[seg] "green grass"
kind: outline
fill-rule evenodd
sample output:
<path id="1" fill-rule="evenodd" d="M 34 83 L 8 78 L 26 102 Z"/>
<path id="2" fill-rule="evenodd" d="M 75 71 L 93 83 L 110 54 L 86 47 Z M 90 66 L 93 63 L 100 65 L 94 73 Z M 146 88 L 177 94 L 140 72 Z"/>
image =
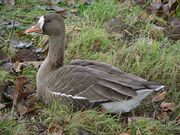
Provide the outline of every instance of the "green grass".
<path id="1" fill-rule="evenodd" d="M 80 11 L 82 15 L 86 22 L 87 21 L 91 21 L 95 23 L 95 25 L 102 25 L 102 23 L 113 17 L 115 17 L 118 13 L 119 10 L 117 2 L 114 0 L 105 0 L 107 1 L 101 0 L 96 1 L 98 2 L 94 2 L 89 6 L 86 8 L 88 9 L 80 8 Z"/>
<path id="2" fill-rule="evenodd" d="M 99 60 L 111 59 L 111 51 L 112 42 L 108 37 L 108 36 L 102 29 L 94 27 L 86 27 L 88 28 L 84 28 L 77 37 L 70 42 L 68 46 L 68 54 L 70 54 L 66 57 L 77 58 L 82 59 Z"/>
<path id="3" fill-rule="evenodd" d="M 0 73 L 0 83 L 1 85 L 2 81 L 6 79 L 8 75 L 8 72 L 4 70 L 1 70 Z"/>
<path id="4" fill-rule="evenodd" d="M 65 24 L 77 25 L 80 29 L 75 31 L 76 34 L 69 39 L 68 47 L 66 51 L 66 64 L 73 59 L 84 59 L 102 61 L 114 65 L 124 71 L 138 75 L 146 79 L 164 84 L 168 90 L 168 94 L 165 100 L 179 104 L 180 95 L 179 91 L 180 81 L 179 67 L 180 59 L 179 41 L 171 41 L 161 32 L 154 30 L 154 26 L 157 24 L 166 25 L 165 21 L 158 17 L 156 17 L 152 20 L 144 19 L 143 17 L 148 15 L 143 9 L 142 7 L 133 5 L 128 1 L 124 3 L 120 3 L 116 0 L 98 0 L 89 5 L 84 5 L 78 1 L 74 7 L 67 7 L 67 0 L 58 6 L 66 6 L 69 10 L 74 8 L 78 9 L 79 16 L 74 21 L 69 14 Z M 70 135 L 76 134 L 78 129 L 82 128 L 95 134 L 106 135 L 114 135 L 123 132 L 131 131 L 132 135 L 140 134 L 149 135 L 155 134 L 160 135 L 175 135 L 179 132 L 178 127 L 175 123 L 174 119 L 179 115 L 179 110 L 171 111 L 171 119 L 165 122 L 152 119 L 141 118 L 136 121 L 131 123 L 127 126 L 123 125 L 120 121 L 121 118 L 119 114 L 117 116 L 113 117 L 106 113 L 98 112 L 94 110 L 84 111 L 72 112 L 71 107 L 54 103 L 50 105 L 46 105 L 39 103 L 39 107 L 42 112 L 38 117 L 34 116 L 30 116 L 18 121 L 12 121 L 8 119 L 0 122 L 0 129 L 2 129 L 5 134 L 38 134 L 39 132 L 37 125 L 41 123 L 45 124 L 50 128 L 53 126 L 58 126 L 62 128 L 65 134 Z M 15 7 L 9 7 L 5 8 L 0 5 L 0 13 L 1 17 L 0 22 L 4 19 L 16 19 L 21 22 L 22 27 L 19 28 L 14 31 L 13 36 L 25 40 L 33 40 L 35 47 L 42 40 L 42 36 L 26 35 L 20 36 L 17 31 L 23 31 L 33 23 L 37 21 L 34 17 L 40 16 L 49 12 L 44 9 L 40 9 L 35 6 L 39 5 L 46 6 L 46 2 L 42 1 L 28 0 L 17 0 Z M 111 36 L 111 33 L 107 33 L 104 29 L 104 24 L 111 18 L 112 18 L 118 15 L 121 16 L 122 20 L 129 25 L 131 35 L 133 35 L 131 39 L 117 39 Z M 32 68 L 26 68 L 21 74 L 27 76 L 32 80 L 33 85 L 35 83 L 35 76 L 38 69 Z M 1 70 L 0 73 L 0 83 L 5 79 L 9 79 L 13 81 L 15 79 L 14 74 Z M 139 109 L 139 114 L 144 114 L 148 110 L 144 109 Z M 145 101 L 144 106 L 150 104 L 150 100 Z M 25 16 L 25 18 L 17 17 L 15 16 Z M 7 40 L 9 34 L 4 38 Z"/>
<path id="5" fill-rule="evenodd" d="M 131 123 L 128 127 L 130 130 L 131 128 L 131 133 L 134 135 L 138 134 L 149 135 L 171 135 L 178 134 L 180 132 L 179 127 L 174 127 L 173 123 L 162 124 L 162 123 L 156 120 L 145 118 L 140 118 L 136 121 Z"/>
<path id="6" fill-rule="evenodd" d="M 81 128 L 85 129 L 85 130 L 94 134 L 104 134 L 102 135 L 116 134 L 121 131 L 121 126 L 118 122 L 118 119 L 116 119 L 108 114 L 100 112 L 93 110 L 84 111 L 80 111 L 73 113 L 69 106 L 67 105 L 60 104 L 56 102 L 55 102 L 50 105 L 47 105 L 41 104 L 40 108 L 42 109 L 41 115 L 37 116 L 23 118 L 23 119 L 18 121 L 10 120 L 10 118 L 1 122 L 0 123 L 0 129 L 4 130 L 3 131 L 3 134 L 11 135 L 12 134 L 16 135 L 21 134 L 36 134 L 42 129 L 38 129 L 36 125 L 41 124 L 47 125 L 47 128 L 51 129 L 51 128 L 55 126 L 60 127 L 63 129 L 64 133 L 68 135 L 72 135 L 76 134 L 80 127 Z"/>

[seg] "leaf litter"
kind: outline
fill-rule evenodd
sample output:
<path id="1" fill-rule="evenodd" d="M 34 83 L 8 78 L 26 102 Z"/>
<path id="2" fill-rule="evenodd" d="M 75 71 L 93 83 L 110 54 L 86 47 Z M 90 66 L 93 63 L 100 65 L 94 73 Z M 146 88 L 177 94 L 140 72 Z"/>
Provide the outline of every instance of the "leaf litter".
<path id="1" fill-rule="evenodd" d="M 38 98 L 32 95 L 35 91 L 35 89 L 30 85 L 29 84 L 29 79 L 26 77 L 21 76 L 23 77 L 18 77 L 16 80 L 15 88 L 13 96 L 13 110 L 15 107 L 16 111 L 20 114 L 20 118 L 21 117 L 27 114 L 28 113 L 35 111 L 37 109 L 36 105 L 37 99 Z"/>
<path id="2" fill-rule="evenodd" d="M 18 77 L 15 85 L 16 87 L 14 91 L 10 86 L 10 84 L 6 84 L 9 86 L 5 89 L 11 89 L 11 90 L 10 94 L 5 94 L 9 96 L 5 96 L 8 97 L 14 101 L 15 109 L 20 116 L 24 116 L 31 112 L 35 111 L 37 109 L 36 107 L 36 103 L 37 99 L 31 94 L 33 94 L 35 89 L 28 86 L 29 87 L 26 86 L 28 82 L 28 78 L 24 77 Z M 27 55 L 28 53 L 22 49 L 27 49 L 28 51 L 32 44 L 28 46 L 27 42 L 20 41 L 20 45 L 18 44 L 17 44 L 13 46 L 19 49 L 20 49 L 19 54 L 17 52 L 16 57 L 18 58 L 12 57 L 11 59 L 13 64 L 16 64 L 15 72 L 20 72 L 22 65 L 39 67 L 42 62 L 43 61 L 39 61 L 38 57 L 31 56 Z M 160 106 L 160 111 L 157 115 L 157 119 L 169 119 L 169 116 L 168 111 L 173 111 L 177 108 L 176 107 L 175 103 L 167 102 L 164 101 L 166 95 L 166 92 L 163 92 L 153 98 L 151 102 L 157 102 L 162 101 L 161 105 Z M 121 24 L 116 25 L 116 21 L 112 22 L 112 27 L 115 23 L 115 26 L 120 26 L 118 29 L 114 28 L 116 34 L 115 36 L 119 39 L 128 37 L 132 37 L 132 33 L 131 31 L 132 29 L 125 22 L 124 23 L 122 18 L 120 18 L 117 22 Z M 157 10 L 157 16 L 159 12 L 163 12 L 161 16 L 164 18 L 164 16 L 170 16 L 174 13 L 171 7 L 176 3 L 172 2 L 164 4 L 160 3 L 155 3 L 150 6 L 152 6 L 152 10 Z M 39 127 L 42 132 L 55 134 L 59 134 L 59 135 L 63 134 L 63 130 L 62 127 L 55 123 L 52 126 L 48 127 L 48 125 L 44 124 L 43 126 L 42 122 L 40 127 Z M 179 20 L 176 18 L 171 20 L 170 23 L 171 28 L 169 32 L 170 33 L 172 33 L 179 30 Z M 54 7 L 50 7 L 46 9 L 48 10 L 53 10 L 61 14 L 62 13 L 66 11 L 67 12 L 67 10 L 63 8 L 55 6 Z M 95 41 L 92 45 L 93 51 L 97 51 L 100 49 L 95 47 L 100 45 L 99 41 Z M 165 27 L 156 25 L 155 29 L 159 31 L 164 31 Z M 41 53 L 45 51 L 41 48 L 36 48 L 34 52 L 37 53 Z M 135 4 L 144 5 L 145 1 L 141 0 L 137 0 Z M 73 14 L 78 15 L 77 11 L 76 9 L 69 11 Z M 5 24 L 8 28 L 12 28 L 12 23 L 10 20 L 11 23 L 7 23 Z M 6 57 L 2 56 L 2 61 L 6 61 L 5 62 L 9 60 L 9 58 L 5 56 Z M 125 135 L 129 135 L 129 133 L 120 133 L 120 135 Z M 20 24 L 16 23 L 18 24 L 14 26 L 19 28 Z M 138 117 L 133 120 L 134 121 L 140 118 L 138 118 Z M 46 44 L 47 44 L 48 40 L 45 40 Z M 167 8 L 167 4 L 170 8 L 171 9 Z M 30 57 L 25 58 L 26 55 Z M 62 0 L 58 1 L 62 3 Z M 76 3 L 72 3 L 73 6 Z M 151 19 L 154 20 L 153 16 Z M 12 94 L 12 90 L 14 93 L 15 94 Z M 176 121 L 179 122 L 179 119 Z M 163 6 L 165 6 L 164 8 L 163 10 Z M 86 133 L 86 131 L 84 132 L 82 133 Z M 65 16 L 67 16 L 67 13 L 66 14 Z M 179 39 L 179 36 L 178 38 L 175 39 Z M 111 31 L 113 31 L 112 28 Z M 168 37 L 171 38 L 171 36 Z M 124 33 L 121 32 L 123 31 Z M 0 57 L 1 59 L 1 54 Z M 9 92 L 4 92 L 7 93 Z"/>
<path id="3" fill-rule="evenodd" d="M 167 93 L 165 90 L 164 92 L 162 92 L 158 95 L 154 97 L 153 97 L 151 101 L 154 102 L 158 102 L 164 100 Z"/>

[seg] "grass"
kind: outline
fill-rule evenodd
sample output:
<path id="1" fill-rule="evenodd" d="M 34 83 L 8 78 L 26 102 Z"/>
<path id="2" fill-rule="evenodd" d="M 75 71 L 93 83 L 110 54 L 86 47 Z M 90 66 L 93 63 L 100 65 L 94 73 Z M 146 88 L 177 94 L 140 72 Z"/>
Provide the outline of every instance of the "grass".
<path id="1" fill-rule="evenodd" d="M 159 121 L 151 119 L 144 118 L 140 118 L 136 121 L 131 123 L 128 128 L 132 129 L 131 130 L 131 133 L 134 134 L 152 135 L 154 134 L 159 135 L 172 135 L 177 134 L 179 133 L 179 129 L 178 128 L 174 128 L 173 123 L 170 123 L 162 125 Z"/>
<path id="2" fill-rule="evenodd" d="M 133 73 L 149 80 L 159 82 L 168 87 L 168 94 L 165 100 L 179 104 L 180 95 L 179 91 L 180 81 L 179 67 L 180 59 L 179 41 L 172 41 L 166 38 L 164 34 L 153 29 L 156 24 L 166 25 L 165 21 L 158 17 L 156 17 L 152 20 L 147 18 L 147 13 L 139 6 L 131 5 L 133 4 L 128 1 L 121 3 L 116 0 L 98 0 L 89 5 L 83 5 L 80 1 L 74 6 L 78 10 L 79 16 L 72 21 L 72 17 L 69 15 L 65 21 L 67 25 L 77 25 L 80 29 L 76 31 L 76 34 L 70 38 L 66 52 L 66 61 L 67 63 L 73 59 L 86 59 L 106 62 L 114 65 L 124 71 Z M 57 126 L 63 129 L 65 134 L 75 135 L 80 127 L 94 134 L 113 135 L 123 132 L 131 132 L 132 135 L 140 134 L 149 135 L 153 134 L 162 135 L 175 135 L 179 133 L 178 125 L 176 125 L 174 119 L 177 118 L 180 111 L 178 109 L 172 113 L 172 119 L 165 122 L 152 119 L 141 118 L 136 121 L 131 123 L 125 127 L 121 121 L 120 113 L 115 118 L 106 113 L 98 112 L 94 110 L 73 112 L 68 105 L 59 105 L 59 103 L 54 103 L 50 105 L 46 105 L 39 103 L 39 107 L 42 112 L 37 116 L 30 116 L 18 121 L 12 121 L 8 119 L 0 122 L 0 129 L 2 129 L 4 134 L 39 134 L 38 124 L 46 124 L 51 129 Z M 23 31 L 37 20 L 34 17 L 43 15 L 49 11 L 37 8 L 38 4 L 45 7 L 47 3 L 43 1 L 17 0 L 17 3 L 15 7 L 9 7 L 5 8 L 0 6 L 1 11 L 0 14 L 1 16 L 0 23 L 5 19 L 11 19 L 15 18 L 20 21 L 22 26 L 14 31 L 13 35 L 19 39 L 32 40 L 36 46 L 42 39 L 41 35 L 35 36 L 19 35 L 18 32 Z M 104 29 L 104 23 L 115 16 L 120 15 L 122 19 L 131 29 L 132 39 L 117 39 L 111 36 L 111 33 L 106 32 Z M 23 71 L 22 75 L 28 76 L 35 85 L 35 77 L 37 70 L 36 68 L 27 68 Z M 5 79 L 10 78 L 11 80 L 15 79 L 14 75 L 3 70 L 0 70 L 0 83 Z M 144 114 L 147 110 L 140 109 L 140 114 Z M 14 16 L 25 16 L 25 18 L 19 18 Z M 8 41 L 8 33 L 4 38 Z M 74 8 L 65 6 L 70 10 Z M 66 1 L 61 5 L 66 5 Z M 148 99 L 147 103 L 151 102 Z"/>
<path id="3" fill-rule="evenodd" d="M 78 36 L 69 43 L 68 48 L 67 50 L 71 57 L 76 58 L 83 59 L 98 60 L 108 59 L 109 56 L 111 59 L 111 55 L 109 51 L 111 46 L 112 46 L 112 42 L 108 37 L 107 35 L 102 29 L 94 27 L 87 27 L 82 30 Z"/>
<path id="4" fill-rule="evenodd" d="M 112 1 L 108 0 L 106 1 L 102 0 L 98 0 L 98 1 L 93 3 L 86 9 L 84 9 L 80 8 L 80 11 L 83 17 L 86 21 L 91 21 L 95 23 L 95 26 L 102 25 L 102 23 L 113 17 L 115 17 L 118 13 L 119 9 L 117 4 L 115 0 L 110 0 Z"/>

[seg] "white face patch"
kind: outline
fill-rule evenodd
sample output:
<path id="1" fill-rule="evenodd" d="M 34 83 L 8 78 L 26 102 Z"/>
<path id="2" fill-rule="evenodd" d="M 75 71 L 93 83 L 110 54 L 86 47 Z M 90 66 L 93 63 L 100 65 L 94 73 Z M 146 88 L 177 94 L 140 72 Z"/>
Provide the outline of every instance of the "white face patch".
<path id="1" fill-rule="evenodd" d="M 45 18 L 44 20 L 44 16 L 41 16 L 37 24 L 39 25 L 42 30 L 43 27 Z"/>

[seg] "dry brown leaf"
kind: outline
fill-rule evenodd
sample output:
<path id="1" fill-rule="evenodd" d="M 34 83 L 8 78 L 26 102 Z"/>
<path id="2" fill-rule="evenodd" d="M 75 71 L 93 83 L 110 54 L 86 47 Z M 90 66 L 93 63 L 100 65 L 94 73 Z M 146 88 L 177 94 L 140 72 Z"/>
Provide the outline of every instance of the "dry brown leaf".
<path id="1" fill-rule="evenodd" d="M 9 60 L 8 56 L 7 56 L 1 52 L 0 53 L 0 63 L 7 62 Z"/>
<path id="2" fill-rule="evenodd" d="M 16 80 L 15 89 L 14 94 L 13 98 L 14 96 L 14 100 L 17 105 L 21 99 L 22 100 L 24 97 L 23 98 L 24 91 L 24 87 L 29 83 L 29 79 L 26 77 L 25 77 L 21 76 L 23 77 L 18 77 Z"/>
<path id="3" fill-rule="evenodd" d="M 63 135 L 63 131 L 60 127 L 56 132 L 55 134 L 58 135 Z"/>
<path id="4" fill-rule="evenodd" d="M 91 132 L 86 129 L 82 128 L 83 127 L 78 127 L 77 132 L 76 134 L 79 135 L 93 135 Z"/>
<path id="5" fill-rule="evenodd" d="M 158 95 L 152 98 L 154 99 L 150 100 L 153 102 L 158 102 L 164 100 L 167 93 L 168 92 L 164 91 L 162 92 Z"/>
<path id="6" fill-rule="evenodd" d="M 177 124 L 180 124 L 180 116 L 178 116 L 176 122 L 177 120 Z"/>
<path id="7" fill-rule="evenodd" d="M 0 109 L 2 109 L 6 107 L 5 105 L 0 103 Z"/>
<path id="8" fill-rule="evenodd" d="M 43 61 L 27 61 L 22 63 L 26 66 L 32 66 L 36 68 L 39 68 Z"/>
<path id="9" fill-rule="evenodd" d="M 135 4 L 142 5 L 144 5 L 146 2 L 146 0 L 133 0 Z"/>
<path id="10" fill-rule="evenodd" d="M 12 89 L 11 84 L 13 82 L 9 81 L 6 80 L 2 82 L 0 90 L 1 94 L 0 92 L 0 100 L 3 100 L 1 99 L 5 100 L 4 99 L 10 101 L 13 101 L 13 94 L 14 90 Z"/>
<path id="11" fill-rule="evenodd" d="M 97 39 L 96 39 L 92 45 L 91 46 L 91 50 L 92 52 L 96 52 L 100 51 L 100 49 L 101 41 Z"/>
<path id="12" fill-rule="evenodd" d="M 27 61 L 35 61 L 39 60 L 38 54 L 32 50 L 30 49 L 21 49 L 23 50 L 19 50 L 16 55 L 16 57 L 17 57 L 22 61 L 20 62 Z"/>
<path id="13" fill-rule="evenodd" d="M 17 72 L 21 72 L 23 67 L 23 63 L 21 63 L 17 61 L 14 65 L 13 68 L 14 71 Z"/>
<path id="14" fill-rule="evenodd" d="M 175 18 L 171 20 L 170 23 L 172 27 L 180 27 L 180 18 Z"/>
<path id="15" fill-rule="evenodd" d="M 4 0 L 4 3 L 9 5 L 14 6 L 15 4 L 15 0 Z"/>
<path id="16" fill-rule="evenodd" d="M 68 0 L 68 6 L 72 6 L 76 3 L 75 2 L 74 0 Z"/>
<path id="17" fill-rule="evenodd" d="M 163 4 L 158 2 L 152 2 L 150 6 L 150 10 L 156 11 L 162 8 Z"/>
<path id="18" fill-rule="evenodd" d="M 161 0 L 156 0 L 157 3 L 162 3 Z"/>
<path id="19" fill-rule="evenodd" d="M 176 109 L 176 104 L 173 102 L 167 102 L 163 101 L 160 106 L 163 111 L 168 111 L 168 110 L 172 111 Z"/>
<path id="20" fill-rule="evenodd" d="M 169 120 L 169 116 L 167 112 L 160 112 L 162 113 L 158 114 L 157 119 L 160 120 Z"/>
<path id="21" fill-rule="evenodd" d="M 131 135 L 128 133 L 121 133 L 118 135 Z"/>
<path id="22" fill-rule="evenodd" d="M 128 124 L 129 124 L 140 119 L 152 120 L 152 118 L 146 117 L 128 117 Z"/>
<path id="23" fill-rule="evenodd" d="M 72 14 L 76 16 L 78 16 L 78 10 L 77 9 L 73 9 L 69 12 Z"/>
<path id="24" fill-rule="evenodd" d="M 37 100 L 37 98 L 30 98 L 22 100 L 19 102 L 18 103 L 16 106 L 17 113 L 18 111 L 21 117 L 22 116 L 23 116 L 28 113 L 35 111 L 37 109 L 35 105 L 35 104 Z"/>
<path id="25" fill-rule="evenodd" d="M 55 124 L 53 125 L 51 125 L 47 131 L 47 134 L 62 135 L 63 135 L 63 129 L 57 125 Z"/>
<path id="26" fill-rule="evenodd" d="M 0 120 L 1 122 L 4 118 L 4 116 L 3 112 L 0 111 Z"/>
<path id="27" fill-rule="evenodd" d="M 76 31 L 81 30 L 79 29 L 81 28 L 76 25 L 70 25 L 66 26 L 66 33 L 69 33 L 73 31 Z"/>
<path id="28" fill-rule="evenodd" d="M 170 9 L 172 6 L 176 1 L 177 0 L 168 0 L 168 5 Z"/>
<path id="29" fill-rule="evenodd" d="M 31 86 L 30 84 L 29 86 L 29 79 L 26 77 L 18 77 L 16 80 L 16 82 L 14 94 L 14 100 L 13 104 L 17 111 L 20 115 L 21 116 L 25 115 L 26 114 L 35 110 L 36 108 L 35 104 L 37 100 L 37 98 L 32 96 L 30 96 L 34 91 Z"/>

